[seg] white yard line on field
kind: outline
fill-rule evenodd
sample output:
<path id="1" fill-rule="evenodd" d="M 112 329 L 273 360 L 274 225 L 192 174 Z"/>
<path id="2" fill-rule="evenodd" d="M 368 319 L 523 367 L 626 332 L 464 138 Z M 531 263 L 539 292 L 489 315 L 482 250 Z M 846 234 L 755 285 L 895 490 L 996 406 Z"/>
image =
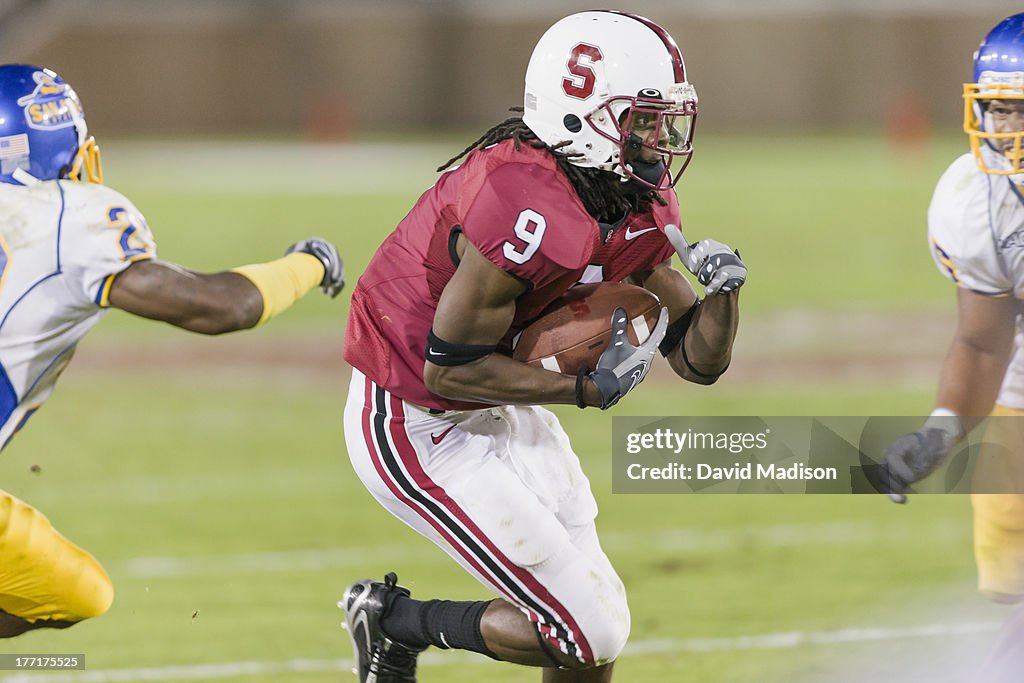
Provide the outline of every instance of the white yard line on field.
<path id="1" fill-rule="evenodd" d="M 656 654 L 729 652 L 751 650 L 774 650 L 813 646 L 902 639 L 959 636 L 995 630 L 1000 624 L 993 622 L 937 624 L 896 628 L 862 628 L 833 631 L 789 632 L 717 638 L 669 639 L 640 641 L 628 644 L 621 657 Z M 145 681 L 173 681 L 223 679 L 251 676 L 269 676 L 288 673 L 346 671 L 353 667 L 352 659 L 296 659 L 283 661 L 245 661 L 159 667 L 133 668 L 54 673 L 19 673 L 0 678 L 0 683 L 115 683 Z M 422 667 L 487 662 L 485 657 L 464 653 L 446 653 L 432 652 L 420 657 Z"/>
<path id="2" fill-rule="evenodd" d="M 632 532 L 610 532 L 602 534 L 602 546 L 613 554 L 653 548 L 702 554 L 749 547 L 780 548 L 803 546 L 896 543 L 910 539 L 933 538 L 947 543 L 968 538 L 970 528 L 962 519 L 933 519 L 927 527 L 895 524 L 874 524 L 864 521 L 846 521 L 758 526 L 751 525 L 726 529 L 667 529 Z M 335 569 L 369 563 L 376 564 L 406 560 L 413 555 L 419 563 L 435 560 L 439 563 L 450 562 L 444 553 L 421 553 L 426 546 L 418 542 L 372 547 L 298 549 L 289 551 L 244 553 L 193 557 L 169 556 L 138 557 L 110 563 L 111 574 L 118 580 L 231 575 Z"/>

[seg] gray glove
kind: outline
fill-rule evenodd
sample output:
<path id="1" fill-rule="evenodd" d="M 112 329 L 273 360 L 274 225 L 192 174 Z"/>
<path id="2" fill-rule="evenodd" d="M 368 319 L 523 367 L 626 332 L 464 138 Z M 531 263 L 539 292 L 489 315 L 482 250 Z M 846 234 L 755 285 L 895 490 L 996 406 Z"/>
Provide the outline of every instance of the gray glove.
<path id="1" fill-rule="evenodd" d="M 650 336 L 638 346 L 634 346 L 628 341 L 627 332 L 630 324 L 627 312 L 622 308 L 616 308 L 612 317 L 612 338 L 608 347 L 598 359 L 597 369 L 589 373 L 585 367 L 580 373 L 577 384 L 577 403 L 581 408 L 585 405 L 582 400 L 582 379 L 586 377 L 591 379 L 601 396 L 601 410 L 609 408 L 640 383 L 648 372 L 659 345 L 666 334 L 668 323 L 668 309 L 662 306 L 658 322 Z"/>
<path id="2" fill-rule="evenodd" d="M 319 285 L 324 293 L 333 298 L 341 292 L 345 284 L 343 260 L 336 246 L 332 243 L 319 237 L 315 237 L 295 243 L 286 250 L 285 255 L 296 252 L 311 254 L 321 261 L 325 270 L 325 274 Z"/>
<path id="3" fill-rule="evenodd" d="M 705 294 L 709 296 L 719 293 L 728 293 L 743 286 L 747 275 L 747 269 L 737 253 L 722 243 L 709 239 L 705 239 L 691 245 L 688 257 L 684 262 L 687 267 L 705 287 Z"/>
<path id="4" fill-rule="evenodd" d="M 687 244 L 679 228 L 672 224 L 665 226 L 665 234 L 677 252 L 684 265 L 705 287 L 705 294 L 708 296 L 720 293 L 728 293 L 739 288 L 744 284 L 747 274 L 747 268 L 740 258 L 738 252 L 731 249 L 723 243 L 709 239 L 699 241 L 691 245 Z"/>
<path id="5" fill-rule="evenodd" d="M 887 493 L 893 502 L 903 504 L 907 499 L 904 492 L 907 486 L 926 477 L 939 467 L 963 435 L 963 429 L 957 416 L 932 416 L 925 423 L 920 430 L 900 437 L 890 444 L 885 451 L 885 462 L 881 468 L 880 484 L 883 492 Z"/>

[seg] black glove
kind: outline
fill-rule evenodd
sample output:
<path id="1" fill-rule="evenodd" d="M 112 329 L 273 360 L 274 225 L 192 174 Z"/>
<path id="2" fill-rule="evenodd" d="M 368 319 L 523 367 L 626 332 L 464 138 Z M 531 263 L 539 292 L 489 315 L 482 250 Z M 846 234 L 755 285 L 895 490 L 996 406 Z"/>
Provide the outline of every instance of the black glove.
<path id="1" fill-rule="evenodd" d="M 591 372 L 586 368 L 582 368 L 577 378 L 577 406 L 586 407 L 582 395 L 583 379 L 587 378 L 591 379 L 601 396 L 601 410 L 607 409 L 641 382 L 649 370 L 656 351 L 666 333 L 668 324 L 668 309 L 662 306 L 658 322 L 650 336 L 638 346 L 634 346 L 628 341 L 627 330 L 630 324 L 627 312 L 622 308 L 615 309 L 612 318 L 612 338 L 608 347 L 598 359 L 597 369 Z"/>
<path id="2" fill-rule="evenodd" d="M 324 265 L 325 273 L 319 285 L 323 292 L 333 298 L 341 292 L 345 284 L 343 260 L 336 246 L 332 243 L 324 239 L 316 237 L 295 243 L 286 250 L 285 255 L 296 252 L 307 253 L 316 257 Z"/>
<path id="3" fill-rule="evenodd" d="M 885 462 L 881 468 L 880 484 L 883 492 L 887 493 L 893 502 L 904 504 L 907 499 L 904 492 L 907 486 L 926 477 L 939 467 L 964 433 L 958 416 L 931 416 L 920 430 L 900 437 L 888 446 L 885 452 Z"/>

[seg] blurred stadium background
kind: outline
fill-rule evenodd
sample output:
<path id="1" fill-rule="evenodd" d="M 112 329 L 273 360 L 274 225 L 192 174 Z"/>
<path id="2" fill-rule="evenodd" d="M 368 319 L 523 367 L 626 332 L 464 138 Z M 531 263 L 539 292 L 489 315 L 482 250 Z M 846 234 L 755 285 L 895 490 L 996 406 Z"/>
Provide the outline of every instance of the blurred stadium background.
<path id="1" fill-rule="evenodd" d="M 0 53 L 5 61 L 27 59 L 51 64 L 81 91 L 93 126 L 110 134 L 174 136 L 275 134 L 341 137 L 362 133 L 475 129 L 500 117 L 520 99 L 522 75 L 532 47 L 544 29 L 563 14 L 594 7 L 584 0 L 495 2 L 488 0 L 191 0 L 4 0 L 0 5 Z M 655 16 L 677 39 L 701 98 L 701 131 L 849 126 L 881 128 L 895 117 L 919 115 L 953 125 L 960 114 L 958 94 L 972 45 L 1016 5 L 1010 1 L 896 0 L 725 0 L 712 3 L 689 0 L 644 0 L 624 4 L 622 8 Z"/>
<path id="2" fill-rule="evenodd" d="M 340 420 L 349 371 L 339 356 L 347 304 L 313 294 L 264 330 L 218 339 L 202 339 L 114 312 L 81 346 L 56 395 L 0 458 L 0 483 L 47 513 L 56 526 L 106 564 L 119 592 L 109 615 L 65 632 L 37 632 L 0 644 L 0 653 L 85 652 L 89 672 L 0 674 L 0 683 L 142 681 L 349 681 L 350 651 L 333 604 L 348 581 L 394 569 L 417 595 L 484 598 L 485 593 L 435 550 L 381 511 L 353 476 L 344 451 Z M 688 237 L 712 236 L 740 248 L 751 269 L 733 368 L 715 387 L 682 386 L 660 371 L 613 414 L 914 415 L 929 411 L 940 361 L 952 331 L 953 292 L 931 266 L 925 243 L 925 210 L 938 174 L 962 150 L 960 84 L 969 77 L 971 52 L 989 27 L 1020 8 L 1011 2 L 927 0 L 647 0 L 617 5 L 660 21 L 678 40 L 701 100 L 695 160 L 678 188 Z M 272 257 L 296 239 L 318 233 L 341 244 L 353 283 L 376 247 L 434 177 L 434 170 L 520 101 L 527 56 L 546 25 L 590 2 L 466 0 L 1 0 L 0 59 L 50 65 L 77 88 L 102 149 L 107 183 L 128 195 L 147 216 L 165 258 L 207 271 Z M 920 496 L 903 510 L 870 496 L 612 496 L 610 465 L 611 414 L 559 409 L 599 498 L 604 543 L 630 589 L 635 634 L 618 670 L 621 681 L 769 682 L 966 681 L 1005 613 L 974 596 L 968 500 L 954 496 Z M 528 681 L 538 673 L 447 653 L 432 653 L 422 662 L 422 681 Z"/>

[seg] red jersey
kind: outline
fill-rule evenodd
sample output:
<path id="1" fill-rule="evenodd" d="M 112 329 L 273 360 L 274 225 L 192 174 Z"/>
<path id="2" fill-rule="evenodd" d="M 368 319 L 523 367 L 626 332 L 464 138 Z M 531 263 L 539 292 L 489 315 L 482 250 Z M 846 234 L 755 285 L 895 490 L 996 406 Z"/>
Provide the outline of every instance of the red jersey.
<path id="1" fill-rule="evenodd" d="M 387 391 L 409 402 L 429 408 L 459 410 L 486 408 L 485 404 L 447 399 L 428 392 L 423 379 L 426 343 L 440 295 L 457 268 L 456 239 L 461 233 L 491 262 L 527 284 L 527 290 L 517 299 L 514 319 L 497 351 L 510 353 L 512 338 L 557 298 L 578 282 L 621 281 L 634 272 L 649 270 L 675 253 L 663 232 L 665 224 L 680 224 L 676 195 L 670 190 L 661 193 L 668 206 L 654 204 L 650 212 L 630 214 L 603 244 L 598 223 L 588 213 L 551 153 L 525 145 L 517 152 L 511 139 L 495 145 L 472 153 L 462 165 L 441 175 L 378 249 L 353 291 L 344 347 L 345 360 Z"/>

